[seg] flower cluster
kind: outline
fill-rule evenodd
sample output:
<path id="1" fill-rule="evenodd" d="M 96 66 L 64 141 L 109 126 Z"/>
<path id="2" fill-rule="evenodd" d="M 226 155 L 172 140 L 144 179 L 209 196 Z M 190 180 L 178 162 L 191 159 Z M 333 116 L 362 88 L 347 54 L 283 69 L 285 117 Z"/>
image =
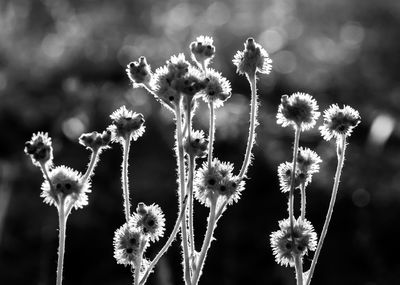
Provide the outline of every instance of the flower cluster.
<path id="1" fill-rule="evenodd" d="M 101 134 L 95 131 L 94 132 L 82 134 L 79 139 L 79 143 L 89 149 L 93 151 L 97 151 L 103 149 L 108 148 L 111 141 L 112 135 L 111 137 L 112 134 L 110 130 L 106 130 L 101 133 Z"/>
<path id="2" fill-rule="evenodd" d="M 187 136 L 184 141 L 184 149 L 186 153 L 190 156 L 195 157 L 200 157 L 198 158 L 204 157 L 207 153 L 208 145 L 208 141 L 205 139 L 203 131 L 193 131 L 192 130 L 190 140 Z"/>
<path id="3" fill-rule="evenodd" d="M 51 166 L 53 158 L 53 151 L 51 138 L 49 137 L 47 133 L 39 132 L 37 134 L 33 134 L 32 139 L 25 143 L 25 153 L 31 157 L 33 164 L 40 167 L 42 165 Z"/>
<path id="4" fill-rule="evenodd" d="M 152 76 L 151 68 L 149 64 L 147 62 L 145 57 L 140 57 L 138 61 L 132 62 L 127 65 L 126 73 L 134 86 L 147 85 L 150 83 Z"/>
<path id="5" fill-rule="evenodd" d="M 211 37 L 205 36 L 198 36 L 195 41 L 190 44 L 191 55 L 193 60 L 198 64 L 200 68 L 206 68 L 207 66 L 214 56 L 215 52 L 215 47 L 213 44 L 213 40 Z"/>
<path id="6" fill-rule="evenodd" d="M 133 112 L 129 110 L 124 106 L 122 106 L 111 114 L 110 117 L 112 120 L 112 124 L 108 128 L 109 131 L 111 131 L 114 140 L 118 142 L 129 141 L 133 139 L 135 141 L 141 136 L 142 136 L 145 130 L 144 122 L 145 122 L 143 115 Z"/>

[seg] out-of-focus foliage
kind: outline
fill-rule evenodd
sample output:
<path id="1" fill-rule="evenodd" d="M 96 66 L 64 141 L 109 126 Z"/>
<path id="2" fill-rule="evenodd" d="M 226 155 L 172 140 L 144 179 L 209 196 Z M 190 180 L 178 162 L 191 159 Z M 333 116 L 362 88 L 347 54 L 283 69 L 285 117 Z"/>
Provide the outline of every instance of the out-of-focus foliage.
<path id="1" fill-rule="evenodd" d="M 323 110 L 333 103 L 348 104 L 360 111 L 362 122 L 351 138 L 334 216 L 313 281 L 317 284 L 396 284 L 400 268 L 396 238 L 400 234 L 397 224 L 400 213 L 400 84 L 398 68 L 400 64 L 400 2 L 388 0 L 377 1 L 313 0 L 149 1 L 117 0 L 111 1 L 81 0 L 2 0 L 0 7 L 0 284 L 54 284 L 57 238 L 57 216 L 55 210 L 43 204 L 39 196 L 41 182 L 40 173 L 23 154 L 24 143 L 34 131 L 47 131 L 54 140 L 56 164 L 68 164 L 84 172 L 89 154 L 76 141 L 82 132 L 104 129 L 110 122 L 108 115 L 123 103 L 144 114 L 147 128 L 145 136 L 133 144 L 131 170 L 133 202 L 159 203 L 166 213 L 168 234 L 177 213 L 175 165 L 172 148 L 173 140 L 172 115 L 160 107 L 153 97 L 140 89 L 132 89 L 124 72 L 126 64 L 142 55 L 146 56 L 153 69 L 178 52 L 188 53 L 188 44 L 201 34 L 213 36 L 217 50 L 213 65 L 231 80 L 235 94 L 217 114 L 216 155 L 239 165 L 244 151 L 248 120 L 249 88 L 245 79 L 236 75 L 231 59 L 247 37 L 252 36 L 269 52 L 273 61 L 273 74 L 260 77 L 259 90 L 261 97 L 261 124 L 258 128 L 256 156 L 242 201 L 226 213 L 216 231 L 217 239 L 209 253 L 202 282 L 206 284 L 292 284 L 294 272 L 275 265 L 268 241 L 268 234 L 277 228 L 277 221 L 286 216 L 275 170 L 280 162 L 290 159 L 292 133 L 276 124 L 275 114 L 281 95 L 301 91 L 313 94 Z M 112 259 L 112 233 L 123 221 L 119 174 L 121 151 L 116 147 L 104 154 L 94 178 L 89 207 L 70 217 L 67 238 L 65 284 L 129 284 L 131 276 Z M 308 217 L 320 233 L 328 204 L 336 158 L 333 145 L 322 141 L 316 129 L 302 136 L 302 144 L 316 149 L 324 161 L 309 190 Z M 170 249 L 150 284 L 180 284 L 181 275 L 179 250 L 177 246 Z M 194 124 L 200 128 L 207 128 L 208 118 L 202 105 Z M 205 231 L 206 211 L 197 205 L 204 218 L 195 221 L 198 236 Z"/>

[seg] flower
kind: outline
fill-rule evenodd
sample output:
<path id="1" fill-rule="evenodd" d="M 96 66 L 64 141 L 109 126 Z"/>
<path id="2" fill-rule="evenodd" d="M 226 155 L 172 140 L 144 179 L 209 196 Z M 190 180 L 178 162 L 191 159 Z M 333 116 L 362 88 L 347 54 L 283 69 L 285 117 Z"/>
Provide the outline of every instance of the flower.
<path id="1" fill-rule="evenodd" d="M 139 229 L 131 226 L 127 223 L 126 223 L 115 231 L 113 245 L 114 243 L 114 257 L 118 264 L 129 265 L 134 266 L 136 259 L 138 255 L 143 253 L 146 248 L 148 244 L 146 238 Z"/>
<path id="2" fill-rule="evenodd" d="M 323 118 L 324 116 L 324 121 L 323 125 L 319 128 L 324 139 L 328 141 L 334 137 L 338 139 L 343 136 L 350 136 L 354 128 L 360 123 L 361 119 L 358 111 L 349 106 L 344 105 L 342 109 L 336 104 L 332 104 L 328 109 L 324 111 Z"/>
<path id="3" fill-rule="evenodd" d="M 193 60 L 202 68 L 206 68 L 206 67 L 214 56 L 215 52 L 215 47 L 213 44 L 213 40 L 211 37 L 205 36 L 198 36 L 195 41 L 190 44 L 191 55 Z"/>
<path id="4" fill-rule="evenodd" d="M 89 149 L 93 151 L 97 151 L 101 149 L 105 149 L 110 147 L 108 146 L 111 141 L 111 136 L 112 134 L 110 130 L 106 130 L 101 133 L 101 134 L 95 131 L 94 132 L 82 134 L 79 139 L 79 143 Z"/>
<path id="5" fill-rule="evenodd" d="M 308 251 L 315 251 L 317 244 L 317 236 L 311 223 L 305 219 L 298 218 L 293 224 L 293 233 L 292 233 L 289 219 L 279 221 L 280 230 L 271 233 L 270 238 L 270 242 L 275 259 L 278 264 L 293 267 L 294 265 L 294 255 L 300 255 L 301 257 L 308 253 Z"/>
<path id="6" fill-rule="evenodd" d="M 126 71 L 128 76 L 132 83 L 134 88 L 144 84 L 145 85 L 149 84 L 151 80 L 152 74 L 150 65 L 147 63 L 146 58 L 142 56 L 143 57 L 140 57 L 138 61 L 128 63 Z"/>
<path id="7" fill-rule="evenodd" d="M 238 74 L 245 74 L 252 77 L 255 76 L 256 72 L 264 73 L 265 74 L 269 74 L 272 68 L 272 60 L 270 59 L 268 54 L 262 46 L 255 42 L 253 38 L 248 38 L 244 45 L 244 51 L 237 51 L 232 62 L 236 65 Z"/>
<path id="8" fill-rule="evenodd" d="M 39 132 L 37 134 L 33 134 L 31 140 L 26 142 L 24 150 L 26 154 L 30 156 L 33 164 L 40 167 L 42 165 L 51 165 L 53 158 L 53 151 L 51 138 L 49 137 L 47 133 Z"/>
<path id="9" fill-rule="evenodd" d="M 55 205 L 59 207 L 61 202 L 66 204 L 64 205 L 72 206 L 76 209 L 81 208 L 88 204 L 88 200 L 87 193 L 91 192 L 90 187 L 90 182 L 86 181 L 84 184 L 82 180 L 82 175 L 77 171 L 65 166 L 59 166 L 52 169 L 49 173 L 50 184 L 48 180 L 44 181 L 41 187 L 42 191 L 40 196 L 44 198 L 44 202 L 50 205 Z"/>
<path id="10" fill-rule="evenodd" d="M 290 96 L 284 95 L 281 98 L 281 103 L 279 106 L 277 116 L 277 123 L 285 127 L 291 125 L 294 127 L 299 127 L 302 131 L 307 130 L 313 128 L 316 123 L 316 120 L 320 117 L 320 112 L 318 112 L 318 107 L 317 103 L 313 97 L 305 93 L 297 92 Z"/>
<path id="11" fill-rule="evenodd" d="M 121 142 L 124 140 L 129 140 L 133 139 L 135 141 L 141 136 L 142 136 L 145 130 L 144 123 L 145 122 L 142 114 L 137 113 L 127 110 L 125 106 L 122 106 L 111 114 L 110 117 L 112 120 L 112 124 L 107 128 L 113 133 L 114 140 Z"/>
<path id="12" fill-rule="evenodd" d="M 281 192 L 285 193 L 290 191 L 291 187 L 291 177 L 293 166 L 292 162 L 283 162 L 285 163 L 281 163 L 278 167 L 278 174 Z M 296 166 L 295 181 L 294 188 L 299 187 L 302 182 L 307 183 L 305 174 L 302 174 Z"/>
<path id="13" fill-rule="evenodd" d="M 144 235 L 148 236 L 149 240 L 155 242 L 153 241 L 158 241 L 159 238 L 163 236 L 165 228 L 165 220 L 164 215 L 161 209 L 158 205 L 154 204 L 147 206 L 143 203 L 139 203 L 137 207 L 137 213 L 133 215 L 130 221 L 132 226 L 141 230 Z"/>
<path id="14" fill-rule="evenodd" d="M 244 189 L 244 181 L 237 176 L 233 176 L 233 164 L 226 162 L 221 162 L 216 158 L 214 158 L 210 168 L 207 162 L 204 162 L 201 168 L 196 171 L 194 192 L 196 198 L 199 202 L 208 207 L 211 205 L 211 201 L 217 199 L 224 199 L 228 200 L 228 205 L 239 200 L 241 193 Z"/>
<path id="15" fill-rule="evenodd" d="M 315 173 L 319 172 L 320 167 L 319 165 L 322 161 L 318 154 L 310 149 L 308 148 L 299 147 L 299 149 L 297 159 L 297 166 L 300 172 L 306 175 L 307 177 L 307 182 L 311 182 L 312 175 Z"/>
<path id="16" fill-rule="evenodd" d="M 200 131 L 192 131 L 191 133 L 190 142 L 188 138 L 189 137 L 186 137 L 183 144 L 184 144 L 184 149 L 187 154 L 193 157 L 202 157 L 206 156 L 208 147 L 208 142 L 204 137 L 204 133 L 201 129 Z"/>
<path id="17" fill-rule="evenodd" d="M 231 85 L 229 81 L 218 72 L 213 69 L 207 69 L 207 76 L 204 90 L 202 90 L 203 98 L 206 103 L 213 102 L 216 108 L 223 106 L 224 102 L 231 96 Z"/>

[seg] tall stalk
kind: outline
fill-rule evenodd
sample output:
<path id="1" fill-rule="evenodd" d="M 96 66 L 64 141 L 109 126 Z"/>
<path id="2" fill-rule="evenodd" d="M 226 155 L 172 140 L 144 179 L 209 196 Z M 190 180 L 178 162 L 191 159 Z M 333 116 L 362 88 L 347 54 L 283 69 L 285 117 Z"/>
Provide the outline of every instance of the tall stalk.
<path id="1" fill-rule="evenodd" d="M 130 146 L 130 142 L 129 138 L 126 138 L 123 143 L 123 152 L 122 173 L 122 186 L 123 190 L 124 206 L 124 211 L 126 220 L 128 223 L 130 216 L 130 207 L 129 186 L 128 169 L 128 165 Z"/>
<path id="2" fill-rule="evenodd" d="M 60 285 L 62 284 L 63 266 L 64 261 L 65 243 L 66 234 L 65 233 L 67 216 L 65 212 L 64 205 L 65 202 L 64 199 L 60 199 L 60 204 L 58 209 L 59 219 L 59 246 L 58 253 L 57 272 L 56 285 Z"/>

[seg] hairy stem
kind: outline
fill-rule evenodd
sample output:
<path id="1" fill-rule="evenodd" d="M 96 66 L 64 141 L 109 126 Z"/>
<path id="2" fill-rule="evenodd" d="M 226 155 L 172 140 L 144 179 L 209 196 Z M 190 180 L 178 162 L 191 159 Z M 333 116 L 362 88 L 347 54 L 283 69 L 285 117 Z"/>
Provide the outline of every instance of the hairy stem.
<path id="1" fill-rule="evenodd" d="M 201 274 L 204 263 L 208 250 L 210 247 L 213 235 L 214 230 L 216 225 L 216 204 L 217 200 L 214 196 L 211 201 L 209 217 L 208 218 L 208 223 L 206 233 L 201 250 L 197 266 L 195 271 L 193 275 L 192 282 L 193 285 L 197 285 Z"/>
<path id="2" fill-rule="evenodd" d="M 209 104 L 209 139 L 208 158 L 208 165 L 210 169 L 211 167 L 211 166 L 213 155 L 213 147 L 215 131 L 215 121 L 214 106 L 213 101 L 210 101 Z"/>
<path id="3" fill-rule="evenodd" d="M 346 136 L 344 135 L 337 141 L 339 150 L 338 153 L 338 162 L 335 175 L 333 188 L 330 201 L 329 207 L 321 234 L 314 257 L 311 264 L 309 272 L 309 276 L 307 280 L 306 285 L 310 285 L 311 281 L 323 244 L 325 238 L 328 230 L 329 224 L 331 219 L 336 198 L 340 181 L 340 179 L 344 163 L 346 144 Z"/>
<path id="4" fill-rule="evenodd" d="M 301 219 L 303 220 L 305 219 L 306 209 L 306 197 L 305 184 L 303 181 L 300 186 L 301 192 Z"/>
<path id="5" fill-rule="evenodd" d="M 299 142 L 301 130 L 300 126 L 296 126 L 295 130 L 295 134 L 293 151 L 293 155 L 292 168 L 290 182 L 289 203 L 289 214 L 291 231 L 293 234 L 294 213 L 294 201 L 293 203 L 294 198 L 295 178 L 297 160 L 298 154 Z"/>
<path id="6" fill-rule="evenodd" d="M 189 214 L 188 212 L 189 218 L 189 227 L 190 247 L 191 257 L 193 257 L 195 253 L 194 234 L 193 212 L 193 180 L 195 168 L 195 159 L 193 156 L 189 156 L 189 160 L 188 165 L 189 163 L 188 169 L 189 167 L 188 180 L 188 187 L 187 185 L 188 192 Z"/>
<path id="7" fill-rule="evenodd" d="M 251 103 L 250 120 L 250 124 L 247 144 L 246 151 L 243 163 L 239 174 L 239 178 L 242 179 L 246 176 L 252 157 L 252 149 L 255 142 L 255 129 L 258 125 L 257 118 L 257 113 L 258 107 L 257 98 L 256 79 L 255 74 L 251 76 L 248 75 L 247 78 L 250 84 L 251 90 Z"/>
<path id="8" fill-rule="evenodd" d="M 62 284 L 63 266 L 64 261 L 65 243 L 66 233 L 65 235 L 66 225 L 67 215 L 66 215 L 64 207 L 64 199 L 63 199 L 59 197 L 60 204 L 58 209 L 59 219 L 59 242 L 58 257 L 57 270 L 57 274 L 56 285 L 60 285 Z"/>
<path id="9" fill-rule="evenodd" d="M 126 220 L 128 223 L 130 216 L 130 205 L 129 188 L 128 169 L 128 165 L 130 146 L 130 142 L 129 138 L 128 138 L 124 140 L 123 145 L 123 152 L 122 173 L 122 186 L 123 190 L 124 206 L 124 211 Z"/>
<path id="10" fill-rule="evenodd" d="M 99 153 L 99 149 L 97 149 L 92 151 L 89 164 L 85 174 L 84 175 L 82 180 L 83 182 L 83 184 L 87 182 L 90 177 L 92 176 L 93 172 L 94 169 L 98 161 Z"/>
<path id="11" fill-rule="evenodd" d="M 182 127 L 181 104 L 181 99 L 179 103 L 175 108 L 176 114 L 176 128 L 177 150 L 178 173 L 179 177 L 180 199 L 180 208 L 182 208 L 184 198 L 186 194 L 185 183 L 185 174 L 184 155 L 183 140 Z M 189 256 L 188 252 L 189 248 L 188 246 L 187 227 L 186 218 L 183 218 L 181 224 L 182 222 L 181 236 L 182 240 L 182 244 L 184 255 L 184 279 L 186 284 L 190 284 L 190 277 Z"/>
<path id="12" fill-rule="evenodd" d="M 303 268 L 301 256 L 298 254 L 297 253 L 294 257 L 295 263 L 296 277 L 297 283 L 295 284 L 299 285 L 303 285 Z"/>

